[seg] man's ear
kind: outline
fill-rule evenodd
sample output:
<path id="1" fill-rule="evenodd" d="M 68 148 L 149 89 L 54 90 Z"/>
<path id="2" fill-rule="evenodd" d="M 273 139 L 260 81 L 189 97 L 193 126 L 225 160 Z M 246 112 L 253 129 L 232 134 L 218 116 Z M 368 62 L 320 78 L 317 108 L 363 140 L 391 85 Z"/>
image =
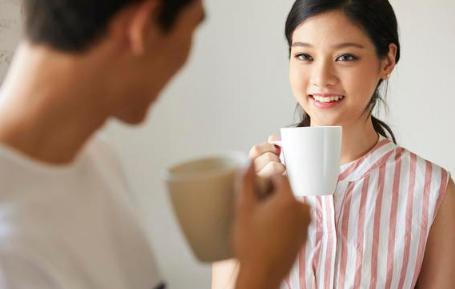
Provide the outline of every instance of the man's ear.
<path id="1" fill-rule="evenodd" d="M 146 0 L 140 3 L 139 3 L 131 16 L 131 21 L 127 32 L 129 41 L 133 55 L 143 55 L 145 52 L 148 40 L 154 35 L 161 34 L 161 29 L 157 26 L 159 25 L 158 20 L 161 10 L 162 0 Z"/>
<path id="2" fill-rule="evenodd" d="M 135 56 L 140 56 L 144 54 L 146 49 L 147 43 L 151 38 L 160 36 L 162 32 L 158 20 L 162 7 L 162 0 L 144 0 L 144 1 L 132 4 L 126 7 L 121 11 L 117 15 L 110 26 L 110 34 L 125 48 L 129 50 Z"/>
<path id="3" fill-rule="evenodd" d="M 145 0 L 138 3 L 131 4 L 118 13 L 113 20 L 109 30 L 110 30 L 109 34 L 125 49 L 129 50 L 133 56 L 140 56 L 144 54 L 148 43 L 154 38 L 162 36 L 162 30 L 159 26 L 159 17 L 162 7 L 162 0 Z"/>

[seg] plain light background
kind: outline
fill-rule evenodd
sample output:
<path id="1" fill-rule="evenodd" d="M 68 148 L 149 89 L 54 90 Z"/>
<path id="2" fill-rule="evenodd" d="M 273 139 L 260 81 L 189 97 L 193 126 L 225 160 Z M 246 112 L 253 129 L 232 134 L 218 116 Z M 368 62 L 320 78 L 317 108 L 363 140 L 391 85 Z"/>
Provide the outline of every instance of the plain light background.
<path id="1" fill-rule="evenodd" d="M 139 201 L 139 205 L 162 271 L 171 288 L 210 288 L 210 266 L 200 264 L 194 260 L 178 228 L 159 175 L 164 168 L 179 161 L 211 153 L 233 150 L 248 152 L 252 145 L 266 141 L 269 134 L 278 134 L 280 127 L 295 123 L 295 101 L 288 85 L 288 72 L 287 47 L 284 36 L 284 23 L 293 1 L 289 0 L 270 1 L 256 0 L 206 0 L 207 21 L 197 34 L 192 56 L 187 66 L 166 89 L 159 101 L 152 109 L 148 120 L 142 127 L 133 129 L 114 123 L 105 128 L 106 135 L 118 148 Z M 454 80 L 455 58 L 452 51 L 455 46 L 455 2 L 451 0 L 392 0 L 399 21 L 402 46 L 402 58 L 391 80 L 387 98 L 390 110 L 387 115 L 381 115 L 391 126 L 398 138 L 399 144 L 455 173 L 455 157 L 452 152 L 455 118 L 454 109 L 455 103 Z M 0 28 L 0 51 L 17 36 L 12 28 L 7 36 Z M 7 0 L 0 0 L 0 21 L 3 9 Z M 0 80 L 2 71 L 0 63 Z"/>
<path id="2" fill-rule="evenodd" d="M 21 24 L 21 7 L 19 4 L 19 0 L 0 0 L 0 85 L 6 73 L 14 53 L 14 50 L 20 37 L 22 25 Z"/>

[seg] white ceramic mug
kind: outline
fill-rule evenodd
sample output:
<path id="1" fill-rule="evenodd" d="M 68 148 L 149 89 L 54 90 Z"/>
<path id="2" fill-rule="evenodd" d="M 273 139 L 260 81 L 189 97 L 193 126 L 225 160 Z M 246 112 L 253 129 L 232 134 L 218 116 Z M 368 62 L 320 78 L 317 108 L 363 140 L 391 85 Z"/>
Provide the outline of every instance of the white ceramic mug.
<path id="1" fill-rule="evenodd" d="M 203 262 L 213 262 L 233 258 L 233 253 L 230 242 L 230 235 L 232 219 L 236 176 L 241 168 L 249 163 L 247 155 L 243 153 L 228 153 L 222 155 L 206 157 L 185 162 L 167 169 L 162 176 L 166 183 L 171 201 L 180 226 L 196 258 Z M 262 179 L 257 179 L 258 190 L 267 193 L 267 182 Z"/>
<path id="2" fill-rule="evenodd" d="M 282 148 L 281 160 L 286 167 L 286 171 L 290 180 L 291 186 L 296 196 L 314 196 L 329 195 L 334 193 L 337 185 L 339 172 L 341 151 L 342 131 L 342 126 L 320 126 L 316 127 L 281 128 L 281 141 L 275 141 L 270 143 L 278 145 Z"/>

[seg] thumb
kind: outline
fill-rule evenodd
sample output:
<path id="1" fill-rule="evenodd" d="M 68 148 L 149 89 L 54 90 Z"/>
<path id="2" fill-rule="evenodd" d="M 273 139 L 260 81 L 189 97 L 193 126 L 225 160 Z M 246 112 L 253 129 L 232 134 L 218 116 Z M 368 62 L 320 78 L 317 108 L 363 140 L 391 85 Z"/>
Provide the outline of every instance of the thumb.
<path id="1" fill-rule="evenodd" d="M 306 239 L 308 234 L 308 227 L 312 221 L 311 207 L 306 204 L 304 204 L 300 203 L 300 215 L 298 219 L 298 221 L 302 230 L 303 236 L 302 234 L 303 239 Z"/>
<path id="2" fill-rule="evenodd" d="M 250 211 L 251 208 L 258 202 L 258 198 L 256 193 L 255 178 L 256 178 L 255 173 L 255 166 L 253 161 L 250 162 L 246 170 L 242 171 L 238 179 L 237 184 L 238 189 L 237 196 L 237 201 L 236 199 L 237 206 L 240 210 L 244 210 Z"/>
<path id="3" fill-rule="evenodd" d="M 286 177 L 288 176 L 279 175 L 277 175 L 272 178 L 273 183 L 277 190 L 278 191 L 282 193 L 280 194 L 284 197 L 289 198 L 295 198 L 293 192 L 288 178 Z"/>
<path id="4" fill-rule="evenodd" d="M 302 215 L 302 219 L 303 218 L 305 222 L 310 223 L 311 219 L 312 219 L 311 212 L 311 207 L 308 205 L 304 203 L 299 202 L 300 207 Z"/>

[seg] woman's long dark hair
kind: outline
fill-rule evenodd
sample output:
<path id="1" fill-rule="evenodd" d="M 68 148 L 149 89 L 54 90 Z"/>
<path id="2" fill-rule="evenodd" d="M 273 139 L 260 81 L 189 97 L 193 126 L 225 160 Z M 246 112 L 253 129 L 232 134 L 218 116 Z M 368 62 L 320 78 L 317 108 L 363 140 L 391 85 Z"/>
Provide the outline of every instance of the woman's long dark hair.
<path id="1" fill-rule="evenodd" d="M 381 59 L 387 56 L 390 44 L 395 44 L 397 48 L 396 63 L 400 58 L 400 46 L 397 21 L 394 11 L 388 0 L 296 0 L 289 14 L 286 22 L 285 33 L 289 46 L 289 51 L 291 51 L 293 33 L 300 24 L 309 18 L 323 13 L 335 10 L 343 11 L 347 17 L 351 22 L 360 27 L 365 31 L 374 45 L 378 56 Z M 377 133 L 387 138 L 391 138 L 395 144 L 397 140 L 390 127 L 385 123 L 372 115 L 373 127 Z M 386 103 L 380 94 L 380 90 L 383 80 L 380 80 L 366 110 L 371 115 L 374 108 L 379 101 Z M 302 115 L 301 120 L 297 126 L 302 127 L 310 126 L 310 117 L 302 108 Z"/>

